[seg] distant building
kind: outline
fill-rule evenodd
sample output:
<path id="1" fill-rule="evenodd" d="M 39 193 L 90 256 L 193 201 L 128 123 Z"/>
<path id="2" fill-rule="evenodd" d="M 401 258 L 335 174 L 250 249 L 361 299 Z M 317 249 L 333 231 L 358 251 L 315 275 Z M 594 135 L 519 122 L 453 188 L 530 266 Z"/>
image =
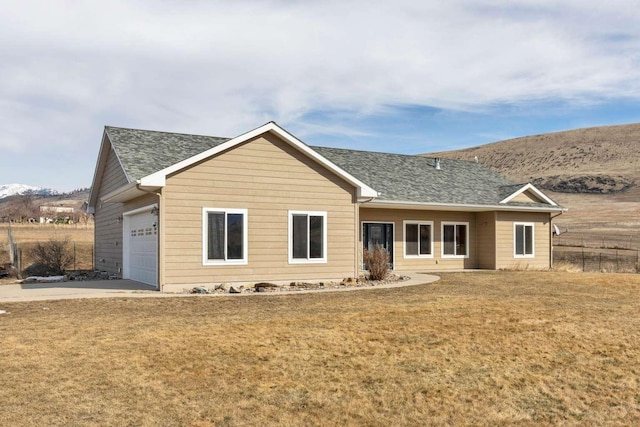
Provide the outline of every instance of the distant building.
<path id="1" fill-rule="evenodd" d="M 39 223 L 74 223 L 80 210 L 80 206 L 78 206 L 78 202 L 74 201 L 75 202 L 57 202 L 47 203 L 40 206 L 40 214 Z"/>

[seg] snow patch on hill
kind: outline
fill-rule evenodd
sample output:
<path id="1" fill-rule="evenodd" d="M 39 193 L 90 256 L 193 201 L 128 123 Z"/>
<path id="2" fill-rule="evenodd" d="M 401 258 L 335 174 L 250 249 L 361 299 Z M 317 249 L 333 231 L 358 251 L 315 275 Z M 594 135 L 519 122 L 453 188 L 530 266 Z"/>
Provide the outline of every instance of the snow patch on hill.
<path id="1" fill-rule="evenodd" d="M 40 187 L 36 187 L 22 184 L 6 184 L 4 185 L 0 185 L 0 199 L 11 196 L 15 195 L 19 195 L 27 193 L 32 193 L 38 195 L 53 195 L 57 194 L 57 191 Z"/>

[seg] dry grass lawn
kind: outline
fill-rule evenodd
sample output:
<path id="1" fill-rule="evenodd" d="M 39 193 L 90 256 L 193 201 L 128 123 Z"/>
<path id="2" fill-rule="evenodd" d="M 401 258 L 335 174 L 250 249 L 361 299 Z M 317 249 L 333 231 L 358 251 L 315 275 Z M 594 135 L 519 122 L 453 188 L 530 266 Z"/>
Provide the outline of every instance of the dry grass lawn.
<path id="1" fill-rule="evenodd" d="M 127 298 L 0 304 L 0 308 L 11 313 L 0 316 L 0 410 L 4 425 L 63 425 L 86 426 L 123 425 L 203 426 L 216 425 L 636 425 L 640 423 L 640 276 L 523 271 L 445 274 L 440 282 L 408 288 L 337 293 L 240 297 Z"/>

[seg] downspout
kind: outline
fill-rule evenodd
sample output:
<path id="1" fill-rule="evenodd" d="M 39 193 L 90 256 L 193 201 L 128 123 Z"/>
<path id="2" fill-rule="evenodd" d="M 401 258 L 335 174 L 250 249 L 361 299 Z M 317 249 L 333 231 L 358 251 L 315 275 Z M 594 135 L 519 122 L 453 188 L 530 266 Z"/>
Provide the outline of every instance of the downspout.
<path id="1" fill-rule="evenodd" d="M 549 265 L 551 270 L 553 267 L 553 219 L 563 214 L 564 212 L 565 211 L 561 211 L 561 212 L 554 216 L 550 216 L 550 228 L 549 232 L 550 234 L 549 239 L 550 237 L 549 244 Z"/>
<path id="2" fill-rule="evenodd" d="M 164 262 L 161 253 L 163 253 L 164 245 L 164 217 L 162 213 L 164 212 L 164 201 L 161 192 L 152 191 L 141 188 L 140 183 L 136 183 L 136 188 L 142 192 L 154 195 L 158 197 L 158 249 L 157 253 L 158 277 L 157 276 L 158 284 L 158 290 L 162 293 L 164 282 Z"/>

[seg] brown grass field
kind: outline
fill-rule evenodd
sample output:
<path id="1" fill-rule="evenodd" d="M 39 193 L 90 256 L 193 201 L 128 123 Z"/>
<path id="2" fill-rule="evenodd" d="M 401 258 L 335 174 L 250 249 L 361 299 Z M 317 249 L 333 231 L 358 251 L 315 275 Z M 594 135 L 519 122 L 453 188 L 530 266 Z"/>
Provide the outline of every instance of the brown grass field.
<path id="1" fill-rule="evenodd" d="M 125 425 L 165 426 L 254 425 L 589 425 L 627 426 L 640 424 L 640 275 L 522 272 L 445 273 L 439 282 L 407 288 L 383 289 L 343 293 L 243 297 L 119 298 L 0 304 L 0 309 L 10 312 L 0 316 L 0 410 L 4 425 L 63 425 L 86 426 Z"/>

